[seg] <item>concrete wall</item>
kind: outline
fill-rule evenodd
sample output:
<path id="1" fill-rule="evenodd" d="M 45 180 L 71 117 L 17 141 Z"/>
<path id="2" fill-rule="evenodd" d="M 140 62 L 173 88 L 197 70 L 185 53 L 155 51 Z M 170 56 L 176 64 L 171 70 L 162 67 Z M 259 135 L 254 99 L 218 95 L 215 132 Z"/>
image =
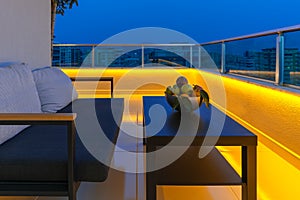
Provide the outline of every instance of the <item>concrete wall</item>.
<path id="1" fill-rule="evenodd" d="M 50 33 L 51 33 L 50 29 L 51 17 L 50 9 L 51 7 L 50 0 L 0 0 L 0 61 L 20 61 L 25 62 L 35 67 L 43 66 L 51 64 L 50 51 L 51 38 Z"/>
<path id="2" fill-rule="evenodd" d="M 259 136 L 259 140 L 286 159 L 290 161 L 295 160 L 293 164 L 298 166 L 300 170 L 300 164 L 299 159 L 300 151 L 299 147 L 300 143 L 300 114 L 300 99 L 299 90 L 289 88 L 284 88 L 279 86 L 275 86 L 271 83 L 267 83 L 261 84 L 259 81 L 238 79 L 229 75 L 225 75 L 220 77 L 223 83 L 224 90 L 226 91 L 226 106 L 220 105 L 224 107 L 228 113 L 242 124 L 253 131 Z M 205 77 L 206 81 L 213 83 L 218 76 L 212 73 L 204 72 L 199 72 L 199 79 L 201 85 L 203 82 L 200 77 Z M 219 100 L 213 95 L 210 95 L 215 102 Z M 277 151 L 280 149 L 284 151 Z"/>
<path id="3" fill-rule="evenodd" d="M 206 72 L 193 69 L 173 69 L 169 68 L 161 69 L 156 68 L 155 70 L 150 68 L 140 69 L 79 69 L 74 69 L 66 68 L 62 70 L 68 75 L 72 77 L 80 76 L 95 77 L 114 77 L 115 93 L 122 96 L 129 93 L 151 95 L 164 95 L 164 91 L 166 86 L 174 84 L 177 77 L 181 75 L 186 76 L 191 84 L 200 84 L 210 95 L 211 101 L 222 109 L 226 109 L 227 113 L 249 129 L 258 134 L 260 140 L 271 142 L 267 144 L 269 148 L 273 142 L 277 149 L 283 149 L 288 154 L 295 153 L 294 157 L 299 157 L 300 153 L 300 114 L 300 96 L 298 90 L 283 88 L 266 83 L 262 84 L 257 81 L 251 80 L 244 80 L 228 75 L 219 76 L 214 73 Z M 88 83 L 82 83 L 78 82 L 75 86 L 79 91 L 80 97 L 88 97 L 96 92 L 92 89 L 99 90 L 104 90 L 110 88 Z M 298 159 L 299 167 L 300 169 L 300 164 Z M 99 88 L 95 89 L 96 85 Z"/>
<path id="4" fill-rule="evenodd" d="M 299 90 L 275 86 L 271 83 L 262 83 L 262 82 L 229 75 L 224 75 L 219 77 L 214 73 L 199 71 L 199 84 L 206 82 L 211 84 L 219 79 L 223 82 L 223 87 L 226 92 L 226 107 L 220 106 L 226 109 L 226 113 L 257 135 L 259 140 L 257 151 L 257 167 L 258 189 L 258 199 L 298 199 L 300 194 L 297 188 L 300 177 L 300 125 L 300 99 Z M 241 160 L 240 149 L 231 149 L 227 146 L 223 154 L 230 161 L 231 165 L 240 167 L 240 158 Z M 213 102 L 220 101 L 215 95 L 211 95 Z M 239 163 L 237 166 L 233 163 Z"/>

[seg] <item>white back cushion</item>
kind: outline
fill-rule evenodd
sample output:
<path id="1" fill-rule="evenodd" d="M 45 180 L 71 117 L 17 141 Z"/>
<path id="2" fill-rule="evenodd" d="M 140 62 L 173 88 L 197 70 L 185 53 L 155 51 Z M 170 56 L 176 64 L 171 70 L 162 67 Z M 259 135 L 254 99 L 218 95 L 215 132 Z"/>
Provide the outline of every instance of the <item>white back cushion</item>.
<path id="1" fill-rule="evenodd" d="M 78 94 L 74 88 L 70 79 L 66 74 L 59 69 L 54 67 L 46 67 L 33 70 L 33 74 L 36 85 L 41 103 L 43 113 L 44 112 L 56 112 L 66 106 L 72 101 L 78 98 Z"/>
<path id="2" fill-rule="evenodd" d="M 40 102 L 35 85 L 30 67 L 23 63 L 15 63 L 0 67 L 0 113 L 41 113 L 41 106 Z M 0 125 L 0 144 L 11 138 L 17 134 L 22 130 L 29 126 L 25 125 Z"/>

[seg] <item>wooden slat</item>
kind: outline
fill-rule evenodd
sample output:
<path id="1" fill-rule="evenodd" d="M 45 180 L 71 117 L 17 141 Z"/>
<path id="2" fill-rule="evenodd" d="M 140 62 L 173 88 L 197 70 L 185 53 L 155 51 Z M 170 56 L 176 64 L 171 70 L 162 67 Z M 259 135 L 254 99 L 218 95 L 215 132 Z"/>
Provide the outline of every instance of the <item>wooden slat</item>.
<path id="1" fill-rule="evenodd" d="M 0 121 L 74 121 L 76 118 L 76 113 L 0 113 Z"/>

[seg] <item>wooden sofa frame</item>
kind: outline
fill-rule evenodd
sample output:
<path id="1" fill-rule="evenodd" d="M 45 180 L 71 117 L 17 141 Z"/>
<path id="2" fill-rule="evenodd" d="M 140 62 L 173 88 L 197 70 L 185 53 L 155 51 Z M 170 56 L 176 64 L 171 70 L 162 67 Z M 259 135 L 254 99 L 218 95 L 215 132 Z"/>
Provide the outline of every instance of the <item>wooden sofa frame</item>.
<path id="1" fill-rule="evenodd" d="M 74 122 L 76 118 L 76 114 L 74 113 L 34 113 L 11 114 L 11 113 L 6 114 L 0 113 L 0 125 L 63 125 L 67 126 L 68 144 L 68 178 L 67 183 L 55 183 L 51 182 L 47 184 L 38 182 L 25 184 L 16 182 L 13 183 L 9 182 L 0 182 L 0 196 L 35 196 L 39 195 L 46 196 L 69 196 L 69 200 L 76 200 L 76 192 L 80 184 L 74 181 L 74 165 L 75 153 L 74 155 L 75 147 L 75 126 Z"/>
<path id="2" fill-rule="evenodd" d="M 76 194 L 78 189 L 80 185 L 80 182 L 75 180 L 74 174 L 75 174 L 74 168 L 75 168 L 75 143 L 76 134 L 75 121 L 77 117 L 77 113 L 0 113 L 0 125 L 59 125 L 67 127 L 67 149 L 68 153 L 67 162 L 67 182 L 57 181 L 58 182 L 52 181 L 41 181 L 43 182 L 35 181 L 4 181 L 0 176 L 0 196 L 68 196 L 69 200 L 76 200 Z M 109 81 L 111 89 L 111 98 L 113 98 L 113 77 L 100 77 L 102 78 L 94 77 L 81 77 L 77 78 L 71 77 L 71 81 Z M 112 133 L 115 141 L 116 142 L 119 132 L 120 124 L 116 124 L 118 125 L 116 133 Z M 118 109 L 121 119 L 123 114 L 124 104 L 123 104 L 122 109 Z"/>

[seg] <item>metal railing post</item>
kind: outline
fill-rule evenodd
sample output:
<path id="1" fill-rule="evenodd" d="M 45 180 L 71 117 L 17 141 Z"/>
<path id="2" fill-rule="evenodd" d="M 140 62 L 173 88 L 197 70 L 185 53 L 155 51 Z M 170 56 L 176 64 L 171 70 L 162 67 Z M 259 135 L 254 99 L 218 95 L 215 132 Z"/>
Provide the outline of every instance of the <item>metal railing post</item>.
<path id="1" fill-rule="evenodd" d="M 92 66 L 94 69 L 95 65 L 95 47 L 93 44 L 92 49 Z"/>
<path id="2" fill-rule="evenodd" d="M 224 40 L 222 43 L 221 50 L 221 73 L 225 73 L 227 72 L 226 67 L 226 48 Z"/>
<path id="3" fill-rule="evenodd" d="M 198 67 L 200 70 L 201 66 L 201 48 L 203 47 L 199 46 L 198 49 Z"/>
<path id="4" fill-rule="evenodd" d="M 283 85 L 284 81 L 284 37 L 283 33 L 279 33 L 276 39 L 276 64 L 275 79 L 275 83 L 279 85 Z"/>
<path id="5" fill-rule="evenodd" d="M 142 53 L 142 59 L 141 57 L 142 61 L 142 68 L 144 68 L 144 46 L 143 44 L 141 48 L 142 52 L 141 55 Z"/>
<path id="6" fill-rule="evenodd" d="M 190 46 L 190 68 L 192 68 L 193 64 L 193 46 Z"/>

